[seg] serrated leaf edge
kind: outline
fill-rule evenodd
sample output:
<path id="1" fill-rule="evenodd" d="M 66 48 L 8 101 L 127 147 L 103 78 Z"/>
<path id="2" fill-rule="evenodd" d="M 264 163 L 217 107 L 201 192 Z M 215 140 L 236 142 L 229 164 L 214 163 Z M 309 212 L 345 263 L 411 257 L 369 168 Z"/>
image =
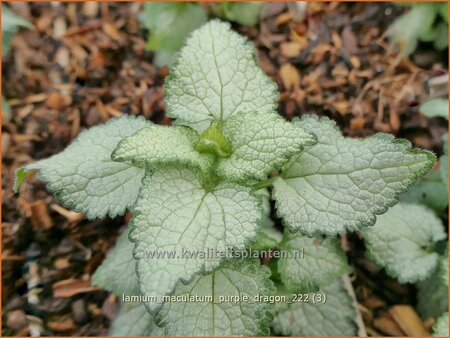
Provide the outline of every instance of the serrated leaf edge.
<path id="1" fill-rule="evenodd" d="M 404 189 L 395 192 L 394 197 L 384 206 L 379 207 L 373 210 L 369 211 L 370 215 L 370 222 L 365 222 L 360 220 L 356 220 L 356 227 L 359 229 L 369 226 L 373 226 L 376 222 L 376 216 L 386 213 L 388 209 L 398 203 L 401 195 L 417 182 L 418 179 L 429 172 L 437 161 L 436 155 L 432 151 L 421 149 L 412 148 L 412 144 L 408 140 L 396 138 L 393 135 L 385 133 L 377 133 L 369 137 L 360 140 L 364 142 L 372 138 L 380 138 L 403 145 L 406 152 L 413 155 L 416 154 L 425 154 L 429 161 L 428 165 L 414 175 Z M 289 229 L 293 233 L 299 232 L 308 237 L 313 237 L 320 233 L 303 231 L 299 227 L 295 227 L 287 222 L 279 210 L 280 203 L 274 196 L 274 192 L 272 192 L 272 198 L 275 202 L 276 213 L 277 217 L 281 219 L 283 226 Z M 336 122 L 326 117 L 320 117 L 316 115 L 304 115 L 301 119 L 295 118 L 293 122 L 299 121 L 300 123 L 304 119 L 311 119 L 321 122 L 328 123 L 336 131 L 340 133 L 338 137 L 345 138 L 341 131 L 337 126 Z M 342 231 L 332 232 L 323 234 L 332 236 L 337 235 L 343 235 L 349 232 L 357 232 L 355 231 L 344 230 Z M 283 179 L 283 173 L 280 178 Z"/>

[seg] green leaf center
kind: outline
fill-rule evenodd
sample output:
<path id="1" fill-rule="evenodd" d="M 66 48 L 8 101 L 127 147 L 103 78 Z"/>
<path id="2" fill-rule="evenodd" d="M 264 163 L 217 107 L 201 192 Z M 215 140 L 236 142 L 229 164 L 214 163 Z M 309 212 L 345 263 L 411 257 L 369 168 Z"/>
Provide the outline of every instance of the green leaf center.
<path id="1" fill-rule="evenodd" d="M 231 147 L 225 138 L 222 132 L 222 122 L 213 121 L 209 127 L 203 132 L 198 143 L 197 142 L 196 150 L 201 153 L 211 153 L 216 155 L 221 158 L 226 158 L 231 156 L 232 152 Z"/>

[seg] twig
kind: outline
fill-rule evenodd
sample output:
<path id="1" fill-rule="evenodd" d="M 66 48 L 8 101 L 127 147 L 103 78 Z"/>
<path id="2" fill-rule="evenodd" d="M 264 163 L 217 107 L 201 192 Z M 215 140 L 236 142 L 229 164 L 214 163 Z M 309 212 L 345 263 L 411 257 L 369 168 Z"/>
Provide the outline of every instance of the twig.
<path id="1" fill-rule="evenodd" d="M 378 78 L 367 82 L 355 100 L 353 106 L 359 105 L 368 90 L 372 87 L 376 85 L 382 85 L 391 82 L 393 82 L 401 80 L 410 76 L 409 74 L 399 74 L 397 75 L 384 78 Z"/>
<path id="2" fill-rule="evenodd" d="M 369 336 L 367 334 L 367 332 L 363 320 L 358 308 L 358 304 L 354 290 L 352 284 L 348 275 L 343 275 L 342 280 L 346 289 L 348 293 L 352 299 L 354 308 L 355 308 L 356 314 L 356 318 L 355 320 L 358 327 L 358 336 L 363 337 Z"/>

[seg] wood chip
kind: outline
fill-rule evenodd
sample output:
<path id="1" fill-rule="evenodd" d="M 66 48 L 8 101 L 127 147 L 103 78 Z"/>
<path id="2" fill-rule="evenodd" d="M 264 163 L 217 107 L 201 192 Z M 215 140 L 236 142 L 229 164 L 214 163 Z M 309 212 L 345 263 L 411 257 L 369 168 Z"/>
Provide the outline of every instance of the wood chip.
<path id="1" fill-rule="evenodd" d="M 82 6 L 82 12 L 84 16 L 89 18 L 93 18 L 97 16 L 99 11 L 99 5 L 97 2 L 91 1 L 86 1 L 88 2 L 84 2 Z"/>
<path id="2" fill-rule="evenodd" d="M 275 19 L 275 24 L 278 26 L 285 24 L 292 20 L 292 13 L 290 12 L 285 12 L 277 16 L 276 21 Z"/>
<path id="3" fill-rule="evenodd" d="M 34 94 L 27 97 L 23 99 L 12 99 L 8 101 L 9 105 L 12 107 L 25 104 L 36 103 L 42 102 L 46 100 L 47 98 L 47 93 L 41 93 L 37 94 Z"/>
<path id="4" fill-rule="evenodd" d="M 58 269 L 64 269 L 69 267 L 70 265 L 69 259 L 66 257 L 60 257 L 62 258 L 57 258 L 54 263 L 54 266 Z"/>
<path id="5" fill-rule="evenodd" d="M 90 281 L 82 280 L 70 279 L 59 281 L 53 284 L 52 289 L 53 287 L 53 296 L 56 298 L 65 298 L 72 297 L 78 294 L 96 291 L 100 289 L 91 285 Z"/>
<path id="6" fill-rule="evenodd" d="M 364 127 L 366 120 L 363 116 L 357 116 L 351 120 L 350 123 L 350 128 L 354 130 L 362 130 Z"/>
<path id="7" fill-rule="evenodd" d="M 103 25 L 103 30 L 108 36 L 117 41 L 122 41 L 123 39 L 123 38 L 116 26 L 110 23 L 107 23 Z"/>
<path id="8" fill-rule="evenodd" d="M 430 333 L 426 330 L 420 318 L 411 305 L 394 305 L 389 311 L 389 312 L 394 320 L 403 331 L 409 336 L 429 336 Z"/>
<path id="9" fill-rule="evenodd" d="M 405 334 L 394 320 L 389 315 L 385 314 L 380 317 L 376 318 L 373 323 L 375 328 L 380 331 L 388 335 L 393 336 L 404 336 Z"/>
<path id="10" fill-rule="evenodd" d="M 74 322 L 71 318 L 66 317 L 65 319 L 61 318 L 56 321 L 52 321 L 47 323 L 47 326 L 52 330 L 56 332 L 64 332 L 72 330 L 76 328 L 76 326 Z"/>
<path id="11" fill-rule="evenodd" d="M 23 134 L 13 134 L 11 137 L 13 141 L 17 143 L 35 141 L 40 141 L 43 139 L 37 135 Z"/>
<path id="12" fill-rule="evenodd" d="M 72 101 L 71 97 L 68 95 L 64 95 L 56 91 L 49 94 L 46 100 L 46 105 L 51 109 L 59 110 L 70 105 Z"/>
<path id="13" fill-rule="evenodd" d="M 352 30 L 350 26 L 345 26 L 345 27 L 342 32 L 342 35 L 341 35 L 344 48 L 351 54 L 354 54 L 358 52 L 358 42 L 355 34 Z"/>
<path id="14" fill-rule="evenodd" d="M 70 52 L 68 48 L 63 46 L 59 48 L 55 55 L 55 61 L 63 68 L 69 67 L 68 66 L 70 62 Z"/>
<path id="15" fill-rule="evenodd" d="M 124 113 L 121 111 L 112 107 L 113 106 L 107 105 L 105 108 L 108 114 L 112 116 L 113 117 L 119 117 L 123 115 Z"/>
<path id="16" fill-rule="evenodd" d="M 58 40 L 63 37 L 66 32 L 67 27 L 65 19 L 62 17 L 56 17 L 53 23 L 53 38 L 56 40 Z"/>
<path id="17" fill-rule="evenodd" d="M 47 203 L 43 200 L 39 200 L 30 204 L 31 214 L 31 221 L 33 225 L 34 226 L 38 229 L 43 230 L 48 230 L 53 227 L 53 222 L 48 212 L 47 207 Z"/>
<path id="18" fill-rule="evenodd" d="M 361 63 L 360 59 L 355 56 L 353 56 L 350 58 L 350 62 L 354 68 L 359 69 L 361 67 Z"/>
<path id="19" fill-rule="evenodd" d="M 339 114 L 344 115 L 350 113 L 350 106 L 348 101 L 334 101 L 336 102 L 332 102 L 331 105 Z"/>
<path id="20" fill-rule="evenodd" d="M 285 42 L 280 44 L 280 51 L 282 55 L 289 58 L 293 58 L 298 56 L 299 55 L 302 48 L 302 46 L 300 43 L 294 42 Z"/>
<path id="21" fill-rule="evenodd" d="M 8 152 L 10 144 L 11 137 L 9 133 L 3 132 L 1 136 L 2 148 L 2 157 L 6 156 L 6 155 Z"/>
<path id="22" fill-rule="evenodd" d="M 296 89 L 298 90 L 300 86 L 300 76 L 298 71 L 293 65 L 289 63 L 284 63 L 280 69 L 279 74 L 283 82 L 284 87 L 288 90 Z"/>
<path id="23" fill-rule="evenodd" d="M 15 310 L 8 313 L 7 314 L 6 325 L 11 329 L 15 330 L 19 330 L 27 326 L 28 322 L 25 314 L 24 311 L 20 310 Z"/>
<path id="24" fill-rule="evenodd" d="M 344 77 L 348 76 L 349 71 L 347 67 L 342 63 L 340 63 L 333 67 L 332 71 L 332 75 L 335 77 L 341 76 Z"/>

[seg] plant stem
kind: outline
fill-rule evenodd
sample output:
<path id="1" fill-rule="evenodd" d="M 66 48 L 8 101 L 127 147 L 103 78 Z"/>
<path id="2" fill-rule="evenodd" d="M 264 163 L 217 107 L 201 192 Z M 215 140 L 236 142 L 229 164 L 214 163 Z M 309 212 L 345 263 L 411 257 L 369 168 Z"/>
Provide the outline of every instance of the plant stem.
<path id="1" fill-rule="evenodd" d="M 272 186 L 273 182 L 275 178 L 273 177 L 268 179 L 267 179 L 257 183 L 253 185 L 253 188 L 256 190 L 263 189 L 261 188 L 266 188 L 270 186 Z"/>

